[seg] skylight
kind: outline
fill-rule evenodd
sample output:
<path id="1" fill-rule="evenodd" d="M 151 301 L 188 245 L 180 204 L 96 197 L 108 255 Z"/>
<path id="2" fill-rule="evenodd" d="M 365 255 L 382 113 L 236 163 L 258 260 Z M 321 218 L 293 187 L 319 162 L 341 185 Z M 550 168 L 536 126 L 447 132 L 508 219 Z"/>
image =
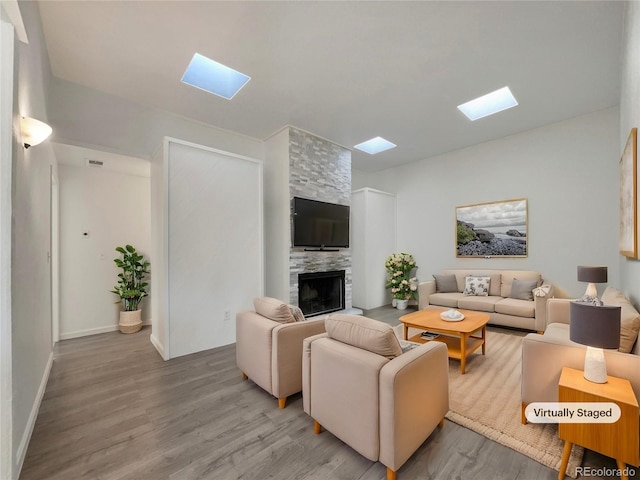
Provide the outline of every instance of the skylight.
<path id="1" fill-rule="evenodd" d="M 250 79 L 250 77 L 204 56 L 200 54 L 195 53 L 181 80 L 184 83 L 230 100 Z"/>
<path id="2" fill-rule="evenodd" d="M 504 87 L 500 89 L 460 105 L 457 108 L 465 114 L 472 121 L 491 115 L 518 105 L 517 101 L 512 94 L 508 87 Z"/>
<path id="3" fill-rule="evenodd" d="M 396 145 L 383 138 L 378 136 L 354 146 L 353 147 L 372 155 L 379 153 L 390 149 L 396 147 Z"/>

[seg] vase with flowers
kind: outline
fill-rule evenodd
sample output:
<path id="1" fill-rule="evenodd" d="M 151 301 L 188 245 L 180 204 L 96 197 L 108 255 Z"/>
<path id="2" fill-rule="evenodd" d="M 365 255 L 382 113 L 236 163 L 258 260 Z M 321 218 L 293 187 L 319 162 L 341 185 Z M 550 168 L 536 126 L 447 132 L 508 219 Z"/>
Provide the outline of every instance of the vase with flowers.
<path id="1" fill-rule="evenodd" d="M 387 258 L 385 262 L 385 267 L 387 271 L 387 279 L 386 288 L 390 289 L 397 309 L 401 310 L 406 309 L 409 300 L 415 298 L 417 289 L 417 278 L 411 276 L 412 272 L 418 267 L 412 255 L 407 253 L 394 253 Z"/>

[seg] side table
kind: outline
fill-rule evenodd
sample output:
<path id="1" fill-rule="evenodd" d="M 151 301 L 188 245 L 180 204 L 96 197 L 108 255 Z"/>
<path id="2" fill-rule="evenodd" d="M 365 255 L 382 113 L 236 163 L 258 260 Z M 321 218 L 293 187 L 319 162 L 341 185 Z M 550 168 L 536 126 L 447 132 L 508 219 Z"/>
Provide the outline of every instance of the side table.
<path id="1" fill-rule="evenodd" d="M 621 471 L 623 480 L 628 480 L 624 473 L 627 463 L 637 467 L 640 463 L 639 432 L 639 411 L 638 402 L 629 381 L 624 379 L 608 376 L 607 383 L 599 384 L 588 381 L 582 376 L 584 371 L 563 367 L 559 382 L 559 402 L 614 402 L 621 408 L 621 418 L 616 423 L 560 423 L 558 429 L 559 438 L 565 441 L 560 470 L 558 476 L 559 480 L 564 479 L 571 450 L 574 443 L 607 456 L 616 459 L 618 467 Z"/>

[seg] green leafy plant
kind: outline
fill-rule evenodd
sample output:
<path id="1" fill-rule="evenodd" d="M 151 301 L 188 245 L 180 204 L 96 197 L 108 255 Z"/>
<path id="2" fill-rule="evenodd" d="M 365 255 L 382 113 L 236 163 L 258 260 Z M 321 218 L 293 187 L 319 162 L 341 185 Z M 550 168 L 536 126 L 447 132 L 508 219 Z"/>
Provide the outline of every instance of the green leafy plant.
<path id="1" fill-rule="evenodd" d="M 111 292 L 118 295 L 125 311 L 133 311 L 137 310 L 140 302 L 148 294 L 146 290 L 148 283 L 144 282 L 145 275 L 149 273 L 148 269 L 151 264 L 143 258 L 145 257 L 138 253 L 134 247 L 130 245 L 123 247 L 117 247 L 115 250 L 121 254 L 121 258 L 113 259 L 117 266 L 123 270 L 118 275 L 118 283 Z"/>
<path id="2" fill-rule="evenodd" d="M 390 288 L 393 298 L 400 300 L 407 300 L 415 297 L 417 289 L 417 277 L 410 277 L 411 273 L 417 266 L 412 254 L 402 253 L 394 253 L 387 258 L 385 262 L 385 266 L 388 276 L 386 288 Z"/>

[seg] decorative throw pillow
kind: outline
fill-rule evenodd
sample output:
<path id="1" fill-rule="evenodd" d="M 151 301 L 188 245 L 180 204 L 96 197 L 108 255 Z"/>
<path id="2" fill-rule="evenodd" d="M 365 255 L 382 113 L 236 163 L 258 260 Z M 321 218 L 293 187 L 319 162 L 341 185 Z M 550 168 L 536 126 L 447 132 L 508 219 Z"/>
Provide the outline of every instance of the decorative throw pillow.
<path id="1" fill-rule="evenodd" d="M 624 353 L 630 353 L 637 338 L 640 328 L 640 314 L 622 292 L 612 287 L 607 287 L 602 296 L 602 300 L 605 305 L 614 306 L 621 306 L 620 346 L 618 350 Z"/>
<path id="2" fill-rule="evenodd" d="M 510 298 L 524 300 L 533 301 L 533 291 L 538 285 L 538 280 L 519 280 L 514 277 L 511 288 Z"/>
<path id="3" fill-rule="evenodd" d="M 274 321 L 281 323 L 288 323 L 295 322 L 295 319 L 290 310 L 288 305 L 277 299 L 269 297 L 260 297 L 253 300 L 255 312 Z"/>
<path id="4" fill-rule="evenodd" d="M 488 296 L 490 281 L 490 276 L 483 277 L 477 276 L 466 276 L 465 279 L 465 287 L 463 293 L 464 295 L 473 296 Z"/>
<path id="5" fill-rule="evenodd" d="M 325 321 L 326 332 L 329 337 L 344 343 L 390 358 L 397 357 L 403 353 L 402 349 L 393 329 L 389 324 L 358 315 L 340 314 L 332 314 Z"/>
<path id="6" fill-rule="evenodd" d="M 288 305 L 289 308 L 291 313 L 297 323 L 298 322 L 305 321 L 306 319 L 301 309 L 297 306 L 292 305 Z"/>
<path id="7" fill-rule="evenodd" d="M 489 288 L 488 296 L 501 296 L 501 274 L 485 273 L 478 272 L 480 273 L 475 273 L 470 276 L 479 277 L 490 277 Z"/>
<path id="8" fill-rule="evenodd" d="M 457 282 L 454 274 L 447 275 L 437 274 L 433 274 L 436 284 L 436 293 L 449 293 L 458 292 Z"/>

